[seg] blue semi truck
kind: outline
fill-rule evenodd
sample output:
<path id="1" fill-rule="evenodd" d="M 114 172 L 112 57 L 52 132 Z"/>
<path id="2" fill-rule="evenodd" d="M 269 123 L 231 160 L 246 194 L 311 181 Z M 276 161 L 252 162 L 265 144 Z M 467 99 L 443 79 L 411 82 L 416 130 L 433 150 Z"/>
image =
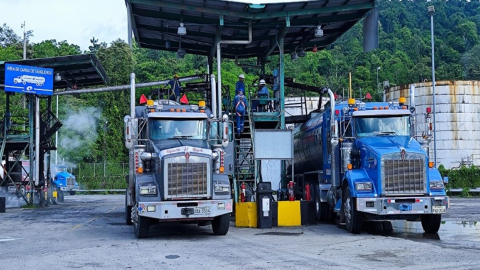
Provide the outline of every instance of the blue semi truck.
<path id="1" fill-rule="evenodd" d="M 385 230 L 392 230 L 391 220 L 420 221 L 425 232 L 434 234 L 440 229 L 441 217 L 449 207 L 449 199 L 446 195 L 445 185 L 448 179 L 443 179 L 426 152 L 413 134 L 413 116 L 415 109 L 405 104 L 405 98 L 400 98 L 398 102 L 360 102 L 353 99 L 335 104 L 334 94 L 329 88 L 321 91 L 330 95 L 330 100 L 325 109 L 312 112 L 307 121 L 294 129 L 294 170 L 297 187 L 309 185 L 316 208 L 317 220 L 335 220 L 341 224 L 345 224 L 348 231 L 352 233 L 359 233 L 365 221 L 374 221 L 383 224 Z"/>
<path id="2" fill-rule="evenodd" d="M 57 197 L 59 201 L 63 201 L 64 192 L 68 192 L 71 195 L 75 195 L 79 189 L 79 185 L 76 181 L 76 177 L 68 171 L 68 167 L 65 165 L 56 165 L 53 172 L 52 186 L 53 190 L 57 192 Z"/>

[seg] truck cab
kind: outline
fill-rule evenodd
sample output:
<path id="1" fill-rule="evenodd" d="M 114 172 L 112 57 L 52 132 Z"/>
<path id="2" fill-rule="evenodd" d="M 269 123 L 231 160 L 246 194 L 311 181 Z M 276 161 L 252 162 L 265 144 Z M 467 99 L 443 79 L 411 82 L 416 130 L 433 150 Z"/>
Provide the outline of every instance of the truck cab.
<path id="1" fill-rule="evenodd" d="M 349 100 L 348 104 L 336 106 L 336 120 L 340 125 L 340 142 L 338 147 L 339 160 L 341 164 L 339 174 L 341 197 L 337 202 L 335 208 L 345 223 L 349 232 L 358 233 L 364 220 L 385 221 L 398 219 L 411 221 L 420 220 L 425 232 L 437 232 L 441 222 L 441 214 L 445 213 L 449 206 L 449 199 L 446 195 L 445 184 L 439 172 L 430 161 L 427 153 L 412 133 L 412 114 L 414 110 L 407 107 L 403 101 L 392 103 L 366 103 Z"/>
<path id="2" fill-rule="evenodd" d="M 58 197 L 63 197 L 63 192 L 67 192 L 71 195 L 75 195 L 77 190 L 79 190 L 79 186 L 77 182 L 76 181 L 76 177 L 68 171 L 68 167 L 65 165 L 56 165 L 54 168 L 53 174 L 52 185 L 54 190 L 57 191 Z"/>
<path id="3" fill-rule="evenodd" d="M 127 178 L 128 188 L 126 194 L 126 223 L 134 225 L 135 235 L 139 238 L 148 237 L 150 226 L 156 222 L 180 222 L 195 223 L 199 225 L 212 224 L 214 234 L 221 235 L 227 234 L 233 205 L 229 177 L 225 172 L 224 161 L 226 143 L 216 138 L 212 140 L 212 135 L 220 124 L 228 128 L 228 122 L 226 118 L 216 119 L 211 117 L 211 112 L 204 104 L 194 105 L 181 105 L 174 103 L 149 100 L 146 106 L 137 106 L 135 118 L 126 117 L 126 145 L 129 149 L 130 157 L 131 173 Z"/>

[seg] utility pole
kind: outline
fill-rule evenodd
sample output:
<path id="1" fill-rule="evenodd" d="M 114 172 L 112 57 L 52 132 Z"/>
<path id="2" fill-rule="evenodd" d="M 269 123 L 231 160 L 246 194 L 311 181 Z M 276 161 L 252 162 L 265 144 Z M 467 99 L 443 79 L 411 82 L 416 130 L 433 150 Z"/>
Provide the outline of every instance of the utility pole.
<path id="1" fill-rule="evenodd" d="M 26 60 L 26 26 L 25 21 L 21 24 L 21 28 L 23 28 L 23 60 Z M 23 95 L 23 109 L 27 108 L 26 107 L 26 95 Z"/>
<path id="2" fill-rule="evenodd" d="M 27 59 L 26 58 L 26 29 L 25 20 L 24 23 L 21 24 L 21 26 L 23 29 L 23 60 Z"/>
<path id="3" fill-rule="evenodd" d="M 436 143 L 436 103 L 435 82 L 435 71 L 434 50 L 434 27 L 433 18 L 435 11 L 434 6 L 428 6 L 427 9 L 431 17 L 431 44 L 432 54 L 431 58 L 432 64 L 432 77 L 433 99 L 433 131 L 434 153 L 434 166 L 437 167 Z"/>

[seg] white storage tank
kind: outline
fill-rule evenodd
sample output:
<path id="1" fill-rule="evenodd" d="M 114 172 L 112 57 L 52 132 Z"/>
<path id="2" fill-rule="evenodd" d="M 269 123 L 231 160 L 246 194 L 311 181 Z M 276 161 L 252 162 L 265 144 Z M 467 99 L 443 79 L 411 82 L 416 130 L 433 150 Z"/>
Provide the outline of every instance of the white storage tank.
<path id="1" fill-rule="evenodd" d="M 436 98 L 436 132 L 437 168 L 441 163 L 447 168 L 455 168 L 460 166 L 460 164 L 480 166 L 480 81 L 437 81 L 435 86 Z M 414 102 L 415 102 L 417 125 L 417 134 L 421 133 L 426 128 L 424 115 L 428 106 L 433 110 L 433 91 L 432 82 L 424 82 L 412 84 L 415 88 Z M 386 90 L 386 101 L 397 101 L 402 96 L 407 98 L 407 104 L 410 104 L 410 85 L 401 85 Z M 433 156 L 434 145 L 433 140 L 430 144 L 430 160 L 433 161 Z"/>

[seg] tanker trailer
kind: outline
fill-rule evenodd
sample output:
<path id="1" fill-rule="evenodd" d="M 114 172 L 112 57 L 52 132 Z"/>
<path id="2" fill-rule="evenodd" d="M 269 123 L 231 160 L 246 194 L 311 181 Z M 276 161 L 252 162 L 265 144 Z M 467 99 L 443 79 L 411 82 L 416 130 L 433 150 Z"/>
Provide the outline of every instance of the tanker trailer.
<path id="1" fill-rule="evenodd" d="M 294 129 L 294 169 L 296 186 L 304 187 L 308 185 L 313 195 L 311 199 L 315 201 L 317 220 L 336 219 L 338 223 L 345 224 L 348 231 L 352 233 L 360 233 L 364 221 L 376 221 L 391 225 L 390 220 L 420 221 L 425 232 L 434 233 L 438 231 L 441 223 L 441 216 L 449 207 L 449 199 L 446 195 L 445 182 L 439 172 L 429 160 L 428 155 L 411 133 L 411 120 L 414 109 L 405 105 L 405 98 L 400 98 L 398 102 L 360 102 L 350 99 L 346 102 L 335 104 L 332 90 L 324 89 L 323 93 L 329 92 L 330 101 L 323 111 L 313 111 L 305 123 Z M 286 167 L 291 170 L 291 165 Z"/>

